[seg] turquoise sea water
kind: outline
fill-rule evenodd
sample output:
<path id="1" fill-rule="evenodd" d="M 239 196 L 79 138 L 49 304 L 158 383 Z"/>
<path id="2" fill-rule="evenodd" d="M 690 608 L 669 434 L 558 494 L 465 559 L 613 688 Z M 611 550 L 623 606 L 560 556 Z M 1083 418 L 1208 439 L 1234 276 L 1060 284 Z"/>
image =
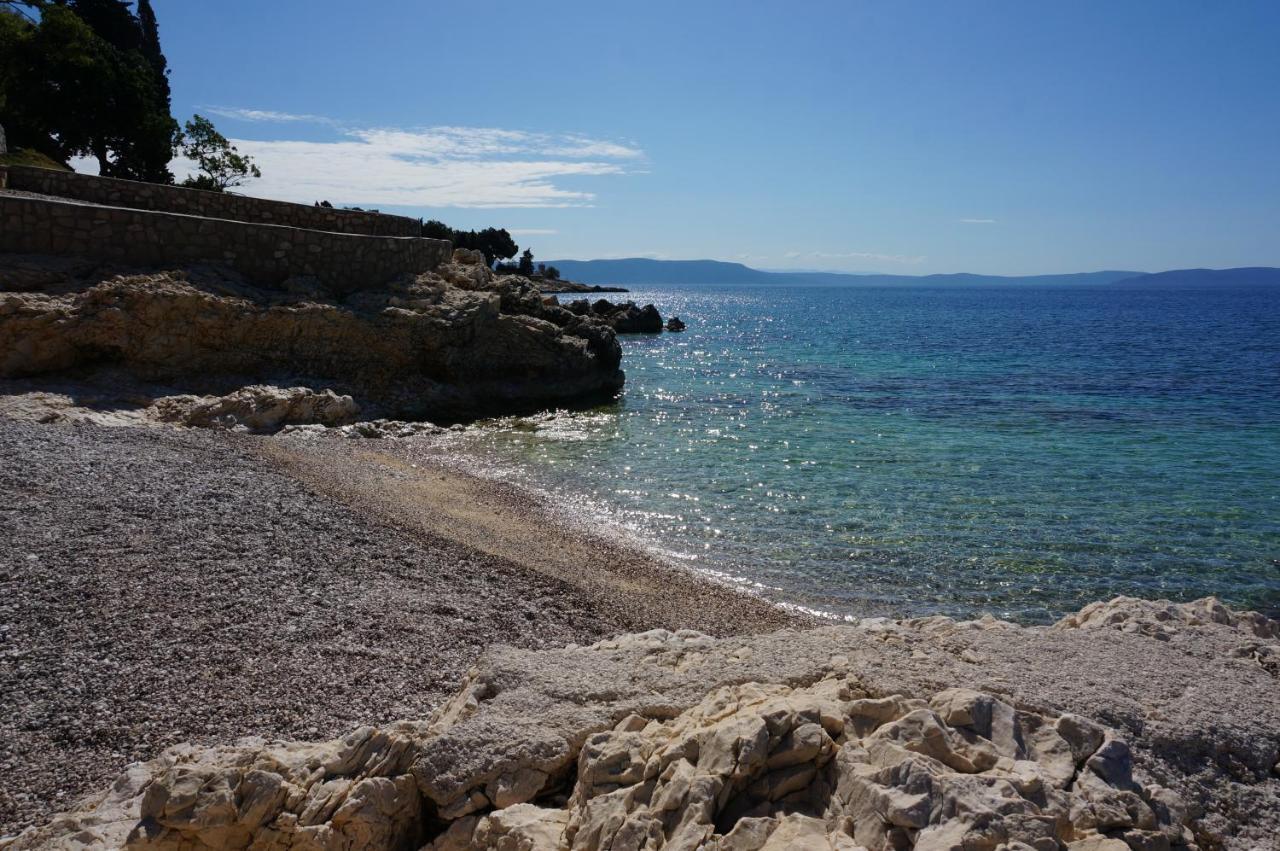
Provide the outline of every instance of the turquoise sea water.
<path id="1" fill-rule="evenodd" d="M 800 289 L 691 287 L 638 291 L 626 296 L 687 320 L 686 333 L 623 337 L 626 389 L 618 403 L 583 412 L 501 421 L 466 432 L 460 441 L 591 514 L 603 515 L 685 564 L 744 582 L 772 599 L 841 615 L 993 614 L 1025 621 L 1047 621 L 1092 600 L 1119 594 L 1190 599 L 1208 594 L 1275 614 L 1280 602 L 1280 289 L 1197 291 L 1089 289 Z"/>

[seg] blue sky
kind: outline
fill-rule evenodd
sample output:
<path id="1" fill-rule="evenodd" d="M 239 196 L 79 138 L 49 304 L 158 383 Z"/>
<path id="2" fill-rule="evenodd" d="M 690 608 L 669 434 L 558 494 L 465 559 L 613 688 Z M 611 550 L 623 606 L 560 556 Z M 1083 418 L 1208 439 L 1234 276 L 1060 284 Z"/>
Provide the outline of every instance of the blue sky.
<path id="1" fill-rule="evenodd" d="M 506 226 L 542 259 L 639 256 L 736 260 L 758 267 L 923 273 L 962 271 L 1008 274 L 1280 264 L 1280 3 L 1269 0 L 1217 2 L 789 2 L 381 2 L 364 6 L 320 0 L 154 0 L 172 75 L 174 115 L 206 114 L 262 166 L 265 178 L 244 191 L 309 203 L 321 199 L 443 219 L 456 227 Z"/>

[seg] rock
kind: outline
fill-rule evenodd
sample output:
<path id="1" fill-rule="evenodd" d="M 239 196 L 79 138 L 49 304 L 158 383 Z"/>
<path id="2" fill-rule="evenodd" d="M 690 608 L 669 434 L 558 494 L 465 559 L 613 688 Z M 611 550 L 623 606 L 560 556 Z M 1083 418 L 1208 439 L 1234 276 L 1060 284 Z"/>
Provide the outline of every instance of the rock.
<path id="1" fill-rule="evenodd" d="M 639 307 L 632 301 L 616 304 L 602 298 L 592 303 L 585 299 L 575 299 L 563 308 L 579 317 L 593 317 L 604 321 L 618 333 L 660 333 L 663 329 L 662 318 L 656 307 L 651 304 Z"/>
<path id="2" fill-rule="evenodd" d="M 1151 601 L 1128 597 L 1118 597 L 1109 601 L 1092 603 L 1078 612 L 1064 618 L 1054 625 L 1054 629 L 1114 629 L 1165 639 L 1186 627 L 1213 623 L 1231 627 L 1253 637 L 1264 639 L 1280 639 L 1280 621 L 1269 619 L 1256 612 L 1235 612 L 1212 596 L 1189 603 L 1178 604 L 1167 601 Z"/>
<path id="3" fill-rule="evenodd" d="M 1101 827 L 1132 828 L 1155 843 L 1182 825 L 1161 824 L 1149 810 L 1123 824 L 1141 789 L 1119 768 L 1116 787 L 1101 773 L 1092 773 L 1089 786 L 1046 793 L 1034 762 L 952 759 L 956 748 L 993 755 L 995 746 L 967 739 L 932 710 L 918 708 L 859 737 L 845 712 L 858 701 L 858 685 L 843 677 L 831 677 L 802 688 L 752 683 L 715 689 L 693 706 L 672 716 L 581 736 L 578 753 L 556 746 L 531 760 L 538 768 L 508 766 L 501 757 L 481 776 L 458 775 L 448 747 L 459 742 L 448 731 L 480 723 L 482 715 L 443 712 L 432 726 L 405 724 L 387 731 L 363 729 L 341 740 L 313 745 L 248 741 L 232 748 L 178 748 L 144 767 L 136 767 L 116 789 L 133 795 L 116 824 L 103 825 L 104 805 L 125 803 L 108 794 L 79 820 L 73 815 L 19 838 L 13 848 L 29 848 L 70 828 L 108 844 L 125 834 L 131 847 L 291 847 L 394 848 L 425 838 L 424 808 L 446 821 L 427 848 L 437 851 L 452 848 L 862 848 L 879 851 L 897 848 L 903 829 L 918 833 L 915 848 L 992 847 L 1000 843 L 1046 848 Z M 573 784 L 563 806 L 532 803 L 555 773 Z M 1055 719 L 1026 714 L 1038 726 L 1051 727 Z M 563 771 L 576 761 L 576 779 Z M 834 740 L 827 727 L 844 730 Z"/>
<path id="4" fill-rule="evenodd" d="M 344 426 L 336 431 L 342 436 L 349 438 L 384 439 L 401 439 L 423 434 L 440 434 L 447 430 L 428 422 L 408 422 L 380 419 Z"/>
<path id="5" fill-rule="evenodd" d="M 292 293 L 257 288 L 229 274 L 201 267 L 144 274 L 104 274 L 96 267 L 0 255 L 0 278 L 16 266 L 25 292 L 0 291 L 0 378 L 50 376 L 108 363 L 142 381 L 176 383 L 225 377 L 228 383 L 320 386 L 371 403 L 387 416 L 408 419 L 468 419 L 488 414 L 517 413 L 579 399 L 614 395 L 622 385 L 621 348 L 608 324 L 590 316 L 574 316 L 557 306 L 544 306 L 537 290 L 521 280 L 494 281 L 491 271 L 458 253 L 435 273 L 406 277 L 334 302 L 309 291 L 306 281 L 295 281 Z"/>
<path id="6" fill-rule="evenodd" d="M 1273 766 L 1280 743 L 1280 686 L 1263 668 L 1218 663 L 1250 618 L 1230 616 L 1186 625 L 1172 641 L 1107 629 L 1024 628 L 996 621 L 959 622 L 933 618 L 716 639 L 695 632 L 656 630 L 553 652 L 491 648 L 462 686 L 432 717 L 316 744 L 247 741 L 217 748 L 180 747 L 133 767 L 110 790 L 14 841 L 14 851 L 77 842 L 97 847 L 254 848 L 669 848 L 1020 849 L 1193 848 L 1196 836 L 1227 848 L 1251 848 L 1280 828 Z M 1263 776 L 1237 781 L 1225 759 L 1190 765 L 1194 749 L 1228 751 L 1239 762 L 1264 766 Z M 966 654 L 989 660 L 977 674 Z M 984 683 L 1017 682 L 998 693 Z M 1173 785 L 1194 797 L 1189 808 Z"/>
<path id="7" fill-rule="evenodd" d="M 666 330 L 670 332 L 680 332 L 686 330 L 686 325 L 678 316 L 674 316 L 669 318 L 666 324 Z"/>
<path id="8" fill-rule="evenodd" d="M 618 333 L 658 333 L 662 331 L 663 325 L 661 316 L 654 305 L 648 304 L 641 308 L 628 301 L 621 309 L 614 312 L 609 318 L 614 329 Z"/>
<path id="9" fill-rule="evenodd" d="M 337 394 L 330 390 L 317 392 L 305 387 L 280 388 L 262 385 L 252 385 L 220 397 L 170 396 L 156 400 L 151 407 L 155 419 L 188 426 L 240 430 L 263 433 L 275 432 L 285 426 L 337 426 L 353 422 L 361 409 L 350 396 Z"/>

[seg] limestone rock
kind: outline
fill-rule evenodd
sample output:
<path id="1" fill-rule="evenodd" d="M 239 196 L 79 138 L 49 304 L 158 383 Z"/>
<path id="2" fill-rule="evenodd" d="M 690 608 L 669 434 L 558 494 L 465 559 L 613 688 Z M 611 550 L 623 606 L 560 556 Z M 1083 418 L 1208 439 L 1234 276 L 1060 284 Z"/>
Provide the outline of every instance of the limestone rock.
<path id="1" fill-rule="evenodd" d="M 1193 640 L 1199 657 L 1172 640 L 1108 629 L 1024 628 L 996 621 L 888 621 L 719 639 L 688 631 L 656 630 L 552 652 L 491 648 L 455 696 L 427 719 L 317 744 L 248 741 L 220 748 L 181 747 L 129 770 L 112 789 L 11 843 L 13 849 L 74 846 L 160 848 L 467 848 L 908 849 L 1105 849 L 1254 848 L 1280 826 L 1276 778 L 1268 774 L 1280 748 L 1280 689 L 1269 672 L 1222 656 L 1238 639 L 1240 622 L 1258 622 L 1231 612 L 1229 618 L 1186 624 L 1179 636 Z M 1239 764 L 1263 766 L 1261 775 L 1235 774 L 1227 754 Z"/>
<path id="2" fill-rule="evenodd" d="M 435 273 L 403 277 L 377 289 L 357 291 L 340 300 L 323 299 L 299 283 L 294 293 L 257 288 L 226 271 L 199 267 L 147 274 L 116 274 L 92 264 L 44 263 L 8 254 L 0 258 L 0 283 L 17 275 L 17 286 L 0 286 L 0 378 L 58 375 L 110 363 L 141 381 L 177 383 L 187 377 L 234 377 L 234 387 L 253 383 L 327 388 L 375 406 L 384 416 L 408 419 L 461 419 L 531 410 L 585 397 L 613 395 L 622 385 L 620 346 L 607 323 L 544 305 L 536 289 L 518 281 L 504 283 L 501 290 L 472 291 L 456 284 L 492 278 L 487 268 L 461 256 Z"/>
<path id="3" fill-rule="evenodd" d="M 618 333 L 660 333 L 664 328 L 660 313 L 654 305 L 650 304 L 640 307 L 632 301 L 616 303 L 601 298 L 592 303 L 585 299 L 577 299 L 567 306 L 568 311 L 578 316 L 597 318 L 606 322 Z M 683 322 L 679 328 L 670 328 L 667 330 L 683 330 Z"/>
<path id="4" fill-rule="evenodd" d="M 253 385 L 219 397 L 182 395 L 161 398 L 152 404 L 157 419 L 189 426 L 267 432 L 274 432 L 287 425 L 315 424 L 321 426 L 336 426 L 354 422 L 360 408 L 349 395 L 337 395 L 331 389 L 317 392 L 305 387 L 280 388 L 263 385 Z"/>
<path id="5" fill-rule="evenodd" d="M 1116 629 L 1161 638 L 1174 634 L 1184 627 L 1214 623 L 1232 627 L 1255 637 L 1265 639 L 1280 639 L 1280 621 L 1269 619 L 1255 612 L 1235 612 L 1212 596 L 1188 603 L 1178 604 L 1164 600 L 1152 601 L 1129 597 L 1118 597 L 1109 601 L 1092 603 L 1081 610 L 1064 618 L 1054 626 L 1058 629 Z"/>

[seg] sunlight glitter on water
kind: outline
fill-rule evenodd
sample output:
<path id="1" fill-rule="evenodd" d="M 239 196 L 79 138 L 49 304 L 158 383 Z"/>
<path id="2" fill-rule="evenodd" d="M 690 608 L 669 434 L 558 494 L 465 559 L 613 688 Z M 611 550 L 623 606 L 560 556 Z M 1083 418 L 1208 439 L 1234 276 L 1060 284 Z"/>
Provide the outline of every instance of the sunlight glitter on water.
<path id="1" fill-rule="evenodd" d="M 634 293 L 692 321 L 685 334 L 624 338 L 627 387 L 618 403 L 589 411 L 496 421 L 463 432 L 459 447 L 515 471 L 503 474 L 540 488 L 676 560 L 725 575 L 780 602 L 842 614 L 992 614 L 1042 622 L 1097 598 L 1121 593 L 1186 599 L 1213 593 L 1238 606 L 1280 608 L 1280 525 L 1275 482 L 1280 481 L 1280 293 L 1159 294 L 1105 291 L 700 290 Z"/>

